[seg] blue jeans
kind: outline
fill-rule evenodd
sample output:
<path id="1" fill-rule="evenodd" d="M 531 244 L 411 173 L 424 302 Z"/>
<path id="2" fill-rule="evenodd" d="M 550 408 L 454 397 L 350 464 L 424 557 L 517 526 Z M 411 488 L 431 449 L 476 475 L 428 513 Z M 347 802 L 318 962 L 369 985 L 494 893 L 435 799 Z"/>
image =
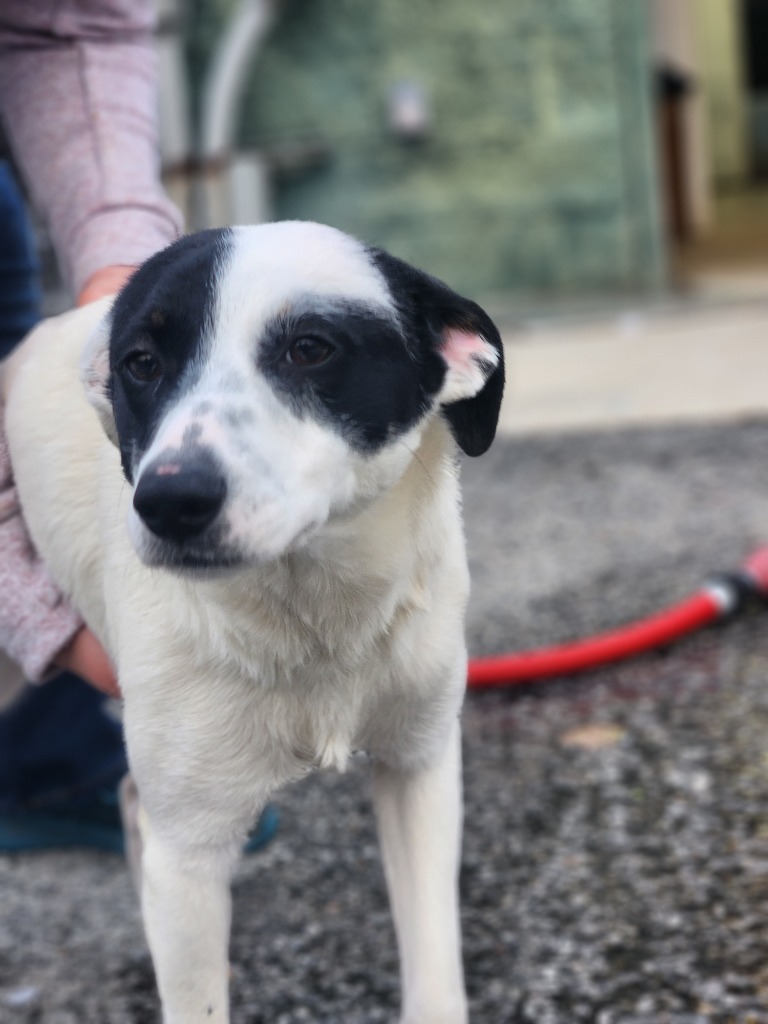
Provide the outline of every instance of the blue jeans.
<path id="1" fill-rule="evenodd" d="M 40 686 L 29 686 L 0 717 L 0 812 L 39 809 L 52 810 L 88 799 L 94 792 L 113 787 L 127 769 L 121 727 L 106 711 L 107 698 L 73 675 L 67 674 Z M 40 293 L 36 253 L 22 198 L 8 164 L 0 160 L 0 358 L 4 357 L 40 318 Z"/>
<path id="2" fill-rule="evenodd" d="M 27 220 L 24 205 L 10 167 L 5 161 L 0 160 L 0 360 L 8 355 L 17 342 L 31 329 L 40 318 L 41 295 L 38 280 L 38 263 L 31 233 Z"/>

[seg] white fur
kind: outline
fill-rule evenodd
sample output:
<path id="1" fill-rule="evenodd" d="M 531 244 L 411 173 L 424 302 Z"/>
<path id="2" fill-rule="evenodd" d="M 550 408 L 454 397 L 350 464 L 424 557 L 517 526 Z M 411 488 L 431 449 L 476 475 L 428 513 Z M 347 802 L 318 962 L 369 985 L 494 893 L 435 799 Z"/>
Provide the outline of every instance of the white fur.
<path id="1" fill-rule="evenodd" d="M 350 240 L 318 234 L 297 251 L 283 236 L 269 251 L 269 261 L 247 250 L 223 285 L 209 364 L 193 390 L 183 395 L 161 426 L 137 473 L 197 421 L 237 483 L 226 513 L 248 566 L 224 579 L 193 578 L 153 568 L 153 544 L 131 506 L 132 489 L 122 477 L 117 450 L 102 430 L 78 383 L 78 364 L 90 334 L 87 387 L 108 431 L 110 415 L 103 383 L 104 303 L 46 322 L 31 337 L 12 364 L 6 422 L 18 487 L 31 535 L 55 576 L 110 652 L 124 693 L 127 750 L 143 804 L 145 855 L 142 905 L 167 1024 L 226 1023 L 229 883 L 244 838 L 274 790 L 318 767 L 343 769 L 352 750 L 366 749 L 374 760 L 376 805 L 403 969 L 403 1024 L 462 1024 L 466 1021 L 456 892 L 461 814 L 459 716 L 465 685 L 463 619 L 468 587 L 453 440 L 436 412 L 374 457 L 356 455 L 338 435 L 310 420 L 299 420 L 274 396 L 242 345 L 307 280 L 315 294 L 346 294 L 385 306 L 389 301 L 384 283 Z M 240 403 L 252 418 L 247 444 L 236 445 L 220 411 L 235 379 Z M 476 367 L 477 345 L 464 346 L 462 380 L 449 383 L 463 395 L 482 386 Z"/>

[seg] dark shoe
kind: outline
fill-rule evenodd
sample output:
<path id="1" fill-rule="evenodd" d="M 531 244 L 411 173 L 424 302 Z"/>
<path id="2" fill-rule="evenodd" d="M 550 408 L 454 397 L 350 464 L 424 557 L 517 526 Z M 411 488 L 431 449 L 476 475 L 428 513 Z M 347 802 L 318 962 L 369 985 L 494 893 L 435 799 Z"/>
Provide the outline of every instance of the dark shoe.
<path id="1" fill-rule="evenodd" d="M 126 775 L 117 791 L 113 788 L 100 791 L 89 797 L 51 809 L 39 810 L 17 810 L 0 813 L 0 853 L 5 853 L 70 848 L 89 848 L 121 854 L 126 853 L 132 870 L 135 857 L 140 859 L 140 846 L 136 852 L 132 849 L 138 834 L 136 826 L 136 810 L 130 808 L 131 798 L 127 791 L 132 784 L 131 777 Z M 271 840 L 278 828 L 278 812 L 271 804 L 264 809 L 254 831 L 244 846 L 244 852 L 250 853 L 262 848 Z"/>
<path id="2" fill-rule="evenodd" d="M 79 847 L 122 853 L 124 848 L 122 827 L 116 791 L 112 789 L 106 789 L 72 803 L 64 804 L 54 809 L 36 810 L 18 810 L 0 813 L 0 853 Z"/>

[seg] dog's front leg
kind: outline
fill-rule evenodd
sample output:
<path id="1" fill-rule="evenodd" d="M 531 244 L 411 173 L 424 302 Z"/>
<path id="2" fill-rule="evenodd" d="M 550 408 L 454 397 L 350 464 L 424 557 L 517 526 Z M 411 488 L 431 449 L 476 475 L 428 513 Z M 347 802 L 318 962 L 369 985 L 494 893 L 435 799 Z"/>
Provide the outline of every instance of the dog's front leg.
<path id="1" fill-rule="evenodd" d="M 228 992 L 228 949 L 231 908 L 230 881 L 238 856 L 239 848 L 181 850 L 159 838 L 145 818 L 142 827 L 144 849 L 142 861 L 142 908 L 145 927 L 154 963 L 163 1009 L 163 1024 L 229 1024 Z"/>
<path id="2" fill-rule="evenodd" d="M 417 772 L 402 771 L 379 764 L 374 767 L 374 796 L 379 825 L 385 874 L 395 921 L 400 956 L 403 991 L 402 1024 L 467 1024 L 467 1010 L 463 979 L 458 901 L 458 878 L 462 813 L 460 733 L 458 721 L 440 758 L 427 769 Z"/>

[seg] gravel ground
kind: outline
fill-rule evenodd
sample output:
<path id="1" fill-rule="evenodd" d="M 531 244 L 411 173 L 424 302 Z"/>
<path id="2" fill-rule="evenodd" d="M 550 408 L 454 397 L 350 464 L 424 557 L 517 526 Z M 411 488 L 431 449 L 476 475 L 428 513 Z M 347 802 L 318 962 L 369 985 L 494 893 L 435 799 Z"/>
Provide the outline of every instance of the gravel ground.
<path id="1" fill-rule="evenodd" d="M 467 977 L 474 1024 L 768 1024 L 768 617 L 757 607 L 737 621 L 687 640 L 668 651 L 572 680 L 505 692 L 469 694 L 465 713 L 466 829 L 462 883 Z M 713 570 L 734 568 L 751 547 L 768 539 L 768 422 L 501 441 L 487 457 L 465 466 L 466 517 L 475 587 L 469 618 L 470 645 L 474 654 L 533 646 L 613 625 L 682 597 Z M 232 951 L 234 1024 L 373 1023 L 396 1020 L 398 995 L 394 944 L 370 810 L 366 764 L 361 760 L 345 776 L 318 776 L 281 795 L 282 830 L 273 845 L 245 863 L 235 883 Z M 0 1023 L 5 1024 L 148 1024 L 158 1018 L 152 971 L 128 877 L 119 858 L 79 852 L 0 858 Z"/>

